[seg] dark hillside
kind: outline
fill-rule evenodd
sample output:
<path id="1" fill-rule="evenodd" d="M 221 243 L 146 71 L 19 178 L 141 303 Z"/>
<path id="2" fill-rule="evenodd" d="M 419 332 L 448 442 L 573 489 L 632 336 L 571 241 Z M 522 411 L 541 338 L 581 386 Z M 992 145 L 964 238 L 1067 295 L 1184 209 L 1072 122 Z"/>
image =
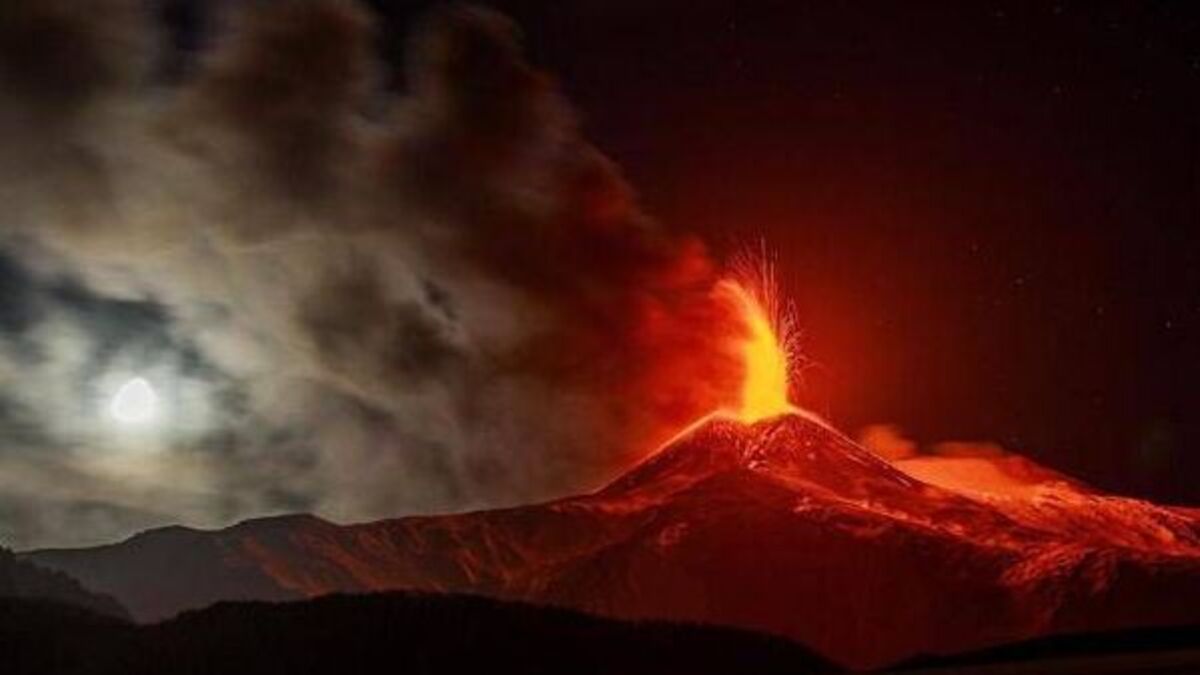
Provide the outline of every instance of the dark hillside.
<path id="1" fill-rule="evenodd" d="M 124 607 L 110 596 L 91 592 L 72 577 L 60 571 L 48 569 L 18 557 L 7 549 L 0 547 L 0 598 L 17 598 L 48 601 L 85 608 L 99 614 L 128 619 L 128 614 Z"/>
<path id="2" fill-rule="evenodd" d="M 787 640 L 738 630 L 661 622 L 628 622 L 593 617 L 577 612 L 473 597 L 390 593 L 367 595 L 333 595 L 309 601 L 281 603 L 253 602 L 223 603 L 161 623 L 144 627 L 48 603 L 0 600 L 0 648 L 6 653 L 6 674 L 113 675 L 218 673 L 403 673 L 407 675 L 471 672 L 484 667 L 489 673 L 621 674 L 683 672 L 691 674 L 828 672 L 834 669 L 823 659 Z"/>

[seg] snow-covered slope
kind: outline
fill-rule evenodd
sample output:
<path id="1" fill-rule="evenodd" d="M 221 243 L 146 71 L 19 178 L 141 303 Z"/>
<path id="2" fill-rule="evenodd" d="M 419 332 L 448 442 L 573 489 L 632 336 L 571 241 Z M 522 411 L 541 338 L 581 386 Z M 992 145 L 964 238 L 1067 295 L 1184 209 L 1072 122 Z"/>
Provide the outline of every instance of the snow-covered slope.
<path id="1" fill-rule="evenodd" d="M 32 552 L 37 563 L 66 571 L 98 591 L 114 594 L 140 619 L 153 620 L 221 599 L 306 597 L 329 592 L 404 588 L 475 593 L 564 605 L 616 616 L 700 620 L 767 631 L 797 639 L 845 664 L 865 668 L 926 652 L 949 652 L 1059 631 L 1195 622 L 1200 613 L 1200 521 L 1194 512 L 1104 495 L 1034 465 L 892 465 L 812 418 L 788 415 L 750 425 L 716 416 L 703 421 L 595 494 L 521 508 L 340 526 L 309 516 L 262 519 L 211 533 L 173 527 L 144 533 L 119 544 L 91 549 Z"/>

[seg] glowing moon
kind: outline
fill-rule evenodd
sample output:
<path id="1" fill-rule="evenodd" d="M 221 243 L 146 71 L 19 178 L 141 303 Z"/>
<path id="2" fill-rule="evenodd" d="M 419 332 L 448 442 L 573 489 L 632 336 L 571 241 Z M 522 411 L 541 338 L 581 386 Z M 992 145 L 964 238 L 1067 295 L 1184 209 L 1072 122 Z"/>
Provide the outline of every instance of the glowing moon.
<path id="1" fill-rule="evenodd" d="M 158 397 L 149 383 L 141 378 L 134 378 L 122 386 L 112 399 L 109 410 L 112 417 L 119 422 L 127 424 L 139 424 L 147 422 L 154 418 L 158 405 Z"/>

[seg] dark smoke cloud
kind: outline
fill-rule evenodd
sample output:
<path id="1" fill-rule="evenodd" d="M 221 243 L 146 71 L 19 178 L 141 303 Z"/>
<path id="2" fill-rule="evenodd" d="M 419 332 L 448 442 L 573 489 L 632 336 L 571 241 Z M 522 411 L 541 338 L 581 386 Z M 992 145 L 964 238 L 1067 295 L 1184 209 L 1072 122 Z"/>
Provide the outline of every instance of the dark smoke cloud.
<path id="1" fill-rule="evenodd" d="M 376 66 L 371 51 L 372 33 L 369 15 L 354 2 L 284 0 L 280 2 L 254 1 L 232 9 L 224 22 L 227 28 L 204 57 L 195 81 L 187 84 L 171 124 L 178 141 L 202 157 L 222 189 L 219 219 L 236 238 L 253 241 L 271 238 L 316 216 L 325 219 L 325 227 L 345 215 L 337 212 L 355 181 L 361 179 L 362 133 Z M 238 185 L 230 185 L 230 176 L 237 176 Z"/>
<path id="2" fill-rule="evenodd" d="M 359 380 L 378 375 L 401 388 L 423 383 L 426 379 L 447 374 L 458 359 L 465 358 L 464 348 L 455 338 L 454 316 L 441 306 L 433 304 L 430 297 L 393 301 L 386 297 L 380 280 L 371 268 L 357 268 L 331 279 L 306 298 L 299 309 L 300 326 L 311 338 L 319 359 L 327 367 Z"/>
<path id="3" fill-rule="evenodd" d="M 114 91 L 135 87 L 150 61 L 143 12 L 139 4 L 131 0 L 109 0 L 85 4 L 68 0 L 9 0 L 0 7 L 0 76 L 8 102 L 37 116 L 27 121 L 47 124 L 70 119 Z"/>
<path id="4" fill-rule="evenodd" d="M 513 24 L 489 11 L 450 5 L 414 26 L 404 78 L 389 78 L 373 49 L 380 39 L 368 10 L 349 0 L 288 0 L 216 3 L 218 30 L 184 69 L 144 5 L 124 0 L 6 2 L 0 10 L 0 199 L 0 443 L 0 535 L 16 546 L 100 542 L 155 524 L 219 525 L 252 515 L 301 510 L 349 520 L 517 503 L 592 487 L 678 426 L 722 402 L 736 373 L 724 346 L 727 318 L 711 293 L 718 271 L 699 240 L 666 230 L 642 213 L 617 168 L 580 136 L 574 114 L 549 77 L 524 62 Z M 162 399 L 162 423 L 141 432 L 119 426 L 105 414 L 114 390 L 134 376 L 150 380 Z"/>
<path id="5" fill-rule="evenodd" d="M 701 241 L 666 232 L 638 209 L 631 189 L 611 162 L 579 137 L 575 116 L 546 75 L 527 66 L 516 47 L 516 27 L 498 15 L 462 8 L 434 15 L 412 45 L 408 78 L 414 91 L 403 112 L 406 122 L 385 155 L 385 175 L 404 197 L 445 229 L 429 236 L 448 238 L 455 252 L 484 273 L 536 298 L 541 309 L 551 314 L 552 324 L 505 357 L 510 367 L 573 381 L 609 392 L 637 393 L 641 406 L 615 410 L 615 427 L 649 433 L 667 418 L 676 424 L 712 402 L 717 393 L 705 386 L 727 382 L 731 365 L 717 358 L 720 318 L 710 296 L 716 272 Z M 710 355 L 707 359 L 680 358 L 685 353 Z M 648 419 L 632 419 L 640 409 Z"/>

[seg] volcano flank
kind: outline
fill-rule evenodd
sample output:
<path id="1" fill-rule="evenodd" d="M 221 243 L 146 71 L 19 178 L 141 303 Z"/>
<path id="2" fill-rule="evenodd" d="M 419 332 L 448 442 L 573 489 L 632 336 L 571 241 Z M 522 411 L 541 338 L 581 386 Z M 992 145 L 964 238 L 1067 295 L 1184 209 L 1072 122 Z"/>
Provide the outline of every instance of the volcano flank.
<path id="1" fill-rule="evenodd" d="M 412 590 L 469 593 L 570 607 L 622 618 L 660 618 L 706 622 L 759 630 L 798 639 L 843 665 L 871 668 L 923 653 L 947 653 L 1048 633 L 1189 622 L 1200 599 L 1200 520 L 1194 512 L 1099 493 L 1027 462 L 1020 479 L 1027 489 L 1014 495 L 956 488 L 954 474 L 939 477 L 942 488 L 916 478 L 806 414 L 797 411 L 747 424 L 719 413 L 706 418 L 608 485 L 591 494 L 511 509 L 338 525 L 308 515 L 251 520 L 217 532 L 172 527 L 145 532 L 113 546 L 28 553 L 33 562 L 73 575 L 92 589 L 117 597 L 139 620 L 155 620 L 225 599 L 300 599 L 338 591 Z"/>

